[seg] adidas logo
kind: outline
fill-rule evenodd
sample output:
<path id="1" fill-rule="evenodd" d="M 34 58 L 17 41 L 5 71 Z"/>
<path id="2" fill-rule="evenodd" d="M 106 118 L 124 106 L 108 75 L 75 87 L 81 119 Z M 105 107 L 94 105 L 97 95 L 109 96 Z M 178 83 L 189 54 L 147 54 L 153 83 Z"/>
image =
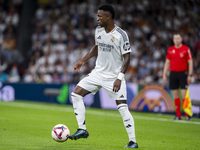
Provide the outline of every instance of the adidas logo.
<path id="1" fill-rule="evenodd" d="M 128 128 L 132 126 L 129 124 L 125 127 Z"/>
<path id="2" fill-rule="evenodd" d="M 118 98 L 124 98 L 124 96 L 122 95 Z"/>
<path id="3" fill-rule="evenodd" d="M 100 36 L 96 39 L 101 39 L 101 36 Z"/>
<path id="4" fill-rule="evenodd" d="M 124 122 L 130 121 L 130 119 L 126 119 L 128 120 L 124 120 Z"/>

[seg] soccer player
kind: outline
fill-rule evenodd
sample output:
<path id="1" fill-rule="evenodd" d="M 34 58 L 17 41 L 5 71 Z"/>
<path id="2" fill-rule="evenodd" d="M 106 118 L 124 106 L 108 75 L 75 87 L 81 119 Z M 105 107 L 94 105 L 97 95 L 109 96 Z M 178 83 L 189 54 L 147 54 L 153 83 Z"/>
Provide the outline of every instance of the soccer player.
<path id="1" fill-rule="evenodd" d="M 167 79 L 166 75 L 169 68 L 170 68 L 170 75 L 169 80 L 170 80 L 169 84 L 170 88 L 173 92 L 175 105 L 176 109 L 176 115 L 174 119 L 175 120 L 181 120 L 181 103 L 179 95 L 179 88 L 181 88 L 181 94 L 184 102 L 184 99 L 186 94 L 186 90 L 191 81 L 191 78 L 193 70 L 193 62 L 191 53 L 190 49 L 186 45 L 182 44 L 182 38 L 180 33 L 179 32 L 175 32 L 173 35 L 173 38 L 174 46 L 169 47 L 168 51 L 167 52 L 166 61 L 164 67 L 163 75 L 163 79 L 167 84 Z M 191 119 L 190 116 L 189 117 L 187 113 L 185 113 L 186 120 L 190 120 Z"/>
<path id="2" fill-rule="evenodd" d="M 86 95 L 90 93 L 95 94 L 100 88 L 104 88 L 108 94 L 110 98 L 115 100 L 119 111 L 122 117 L 124 125 L 128 134 L 129 140 L 129 144 L 124 148 L 138 148 L 138 144 L 136 143 L 134 121 L 132 116 L 129 111 L 127 103 L 127 99 L 126 82 L 124 78 L 125 73 L 129 65 L 130 59 L 130 53 L 131 51 L 130 46 L 129 39 L 125 31 L 123 30 L 115 24 L 114 25 L 115 12 L 114 8 L 110 5 L 105 4 L 99 7 L 97 14 L 98 27 L 96 28 L 95 35 L 95 44 L 91 50 L 79 61 L 73 66 L 74 70 L 79 72 L 82 65 L 88 60 L 94 56 L 97 56 L 96 64 L 94 69 L 84 78 L 79 82 L 74 90 L 71 94 L 74 110 L 78 124 L 79 128 L 74 134 L 69 136 L 70 139 L 88 138 L 89 134 L 86 129 L 85 118 L 85 107 L 82 99 Z"/>

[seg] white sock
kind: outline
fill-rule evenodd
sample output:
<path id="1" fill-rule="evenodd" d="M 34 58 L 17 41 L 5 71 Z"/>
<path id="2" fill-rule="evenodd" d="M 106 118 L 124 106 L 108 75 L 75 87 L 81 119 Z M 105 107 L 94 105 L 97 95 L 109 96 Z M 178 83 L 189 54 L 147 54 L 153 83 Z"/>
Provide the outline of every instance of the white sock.
<path id="1" fill-rule="evenodd" d="M 83 97 L 79 95 L 72 92 L 71 95 L 72 100 L 73 104 L 74 112 L 75 113 L 79 128 L 79 129 L 83 129 L 86 130 L 85 119 L 85 106 L 82 99 L 83 99 Z"/>
<path id="2" fill-rule="evenodd" d="M 135 133 L 134 121 L 132 115 L 131 116 L 130 112 L 128 108 L 128 105 L 126 104 L 119 104 L 118 106 L 118 110 L 120 113 L 122 117 L 124 125 L 126 129 L 129 139 L 129 141 L 131 141 L 136 142 Z"/>

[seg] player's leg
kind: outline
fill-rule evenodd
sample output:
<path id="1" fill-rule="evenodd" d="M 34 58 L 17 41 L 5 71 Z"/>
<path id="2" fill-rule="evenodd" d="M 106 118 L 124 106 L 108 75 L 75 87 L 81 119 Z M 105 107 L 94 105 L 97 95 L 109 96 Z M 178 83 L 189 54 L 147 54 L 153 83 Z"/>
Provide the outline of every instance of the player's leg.
<path id="1" fill-rule="evenodd" d="M 128 108 L 127 101 L 127 97 L 126 84 L 125 80 L 122 80 L 121 83 L 121 87 L 119 91 L 118 92 L 114 92 L 113 89 L 113 83 L 114 83 L 116 79 L 106 79 L 108 80 L 103 80 L 103 84 L 102 86 L 106 91 L 111 99 L 117 100 L 116 101 L 116 105 L 117 103 L 118 110 L 120 113 L 122 117 L 124 125 L 126 129 L 129 139 L 129 144 L 125 147 L 128 148 L 137 148 L 138 146 L 136 142 L 135 133 L 134 121 L 132 116 Z"/>
<path id="2" fill-rule="evenodd" d="M 117 103 L 118 110 L 120 113 L 122 117 L 123 121 L 125 127 L 129 138 L 129 142 L 127 146 L 124 148 L 138 148 L 138 145 L 136 141 L 135 132 L 134 120 L 128 108 L 127 101 L 125 100 L 116 100 L 116 105 Z"/>
<path id="3" fill-rule="evenodd" d="M 83 97 L 88 94 L 92 92 L 90 92 L 88 91 L 79 86 L 76 86 L 76 88 L 74 90 L 71 94 L 72 101 L 73 103 L 74 113 L 75 113 L 79 128 L 80 129 L 84 129 L 84 130 L 86 129 L 85 120 L 85 106 L 83 102 Z"/>
<path id="4" fill-rule="evenodd" d="M 180 75 L 176 72 L 171 71 L 169 79 L 170 79 L 170 81 L 169 86 L 172 91 L 172 92 L 174 96 L 174 101 L 176 109 L 176 116 L 172 119 L 175 120 L 181 120 L 181 103 L 179 95 L 179 81 L 178 77 L 179 79 L 178 75 Z"/>
<path id="5" fill-rule="evenodd" d="M 73 105 L 74 111 L 79 128 L 74 134 L 69 136 L 69 138 L 73 140 L 74 139 L 76 140 L 80 138 L 87 138 L 89 135 L 88 131 L 86 130 L 85 117 L 85 106 L 83 102 L 83 97 L 88 94 L 90 93 L 92 93 L 88 91 L 79 86 L 76 86 L 76 87 L 72 93 L 71 94 L 72 101 Z"/>
<path id="6" fill-rule="evenodd" d="M 174 119 L 175 120 L 181 120 L 181 101 L 179 95 L 179 89 L 174 89 L 176 90 L 172 90 L 174 97 L 174 101 L 176 109 L 176 115 Z"/>
<path id="7" fill-rule="evenodd" d="M 186 91 L 188 90 L 184 89 L 181 89 L 181 94 L 183 99 L 186 95 Z"/>
<path id="8" fill-rule="evenodd" d="M 90 135 L 89 134 L 86 129 L 85 118 L 85 106 L 83 102 L 83 97 L 88 94 L 91 93 L 95 94 L 101 87 L 96 85 L 98 85 L 99 84 L 97 83 L 102 81 L 98 80 L 98 76 L 96 75 L 94 71 L 92 72 L 80 81 L 74 90 L 71 94 L 72 101 L 74 110 L 74 114 L 75 113 L 79 128 L 74 134 L 69 136 L 70 139 L 76 139 L 74 140 L 81 138 L 86 138 Z"/>

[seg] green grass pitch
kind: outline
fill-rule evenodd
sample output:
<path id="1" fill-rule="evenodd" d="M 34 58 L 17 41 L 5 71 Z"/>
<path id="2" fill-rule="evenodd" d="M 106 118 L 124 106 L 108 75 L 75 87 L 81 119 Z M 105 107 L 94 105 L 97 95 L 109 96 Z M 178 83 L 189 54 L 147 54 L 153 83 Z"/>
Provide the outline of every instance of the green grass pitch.
<path id="1" fill-rule="evenodd" d="M 22 101 L 6 102 L 0 101 L 0 150 L 122 150 L 128 142 L 128 137 L 120 115 L 117 110 L 106 110 L 90 108 L 86 108 L 86 125 L 90 135 L 89 135 L 88 139 L 80 139 L 76 141 L 73 141 L 69 139 L 65 142 L 61 143 L 54 141 L 51 136 L 51 131 L 54 126 L 61 123 L 67 125 L 72 135 L 78 127 L 72 106 L 44 103 L 28 102 Z M 134 118 L 136 131 L 136 137 L 139 149 L 144 150 L 200 150 L 200 119 L 194 118 L 190 121 L 181 120 L 177 122 L 171 121 L 172 115 L 147 113 L 131 112 Z"/>

